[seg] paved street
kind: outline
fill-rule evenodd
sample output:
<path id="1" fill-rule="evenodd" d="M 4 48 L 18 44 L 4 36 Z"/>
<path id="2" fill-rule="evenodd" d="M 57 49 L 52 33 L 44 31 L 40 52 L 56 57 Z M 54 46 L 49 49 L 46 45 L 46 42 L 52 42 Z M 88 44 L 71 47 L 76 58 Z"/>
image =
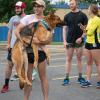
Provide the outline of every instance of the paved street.
<path id="1" fill-rule="evenodd" d="M 73 58 L 72 69 L 70 76 L 71 80 L 71 85 L 67 86 L 62 86 L 62 82 L 65 75 L 65 51 L 63 47 L 64 46 L 49 46 L 51 54 L 50 64 L 51 65 L 47 66 L 47 74 L 49 82 L 49 100 L 100 100 L 100 89 L 96 89 L 96 69 L 94 65 L 93 68 L 93 72 L 91 80 L 93 86 L 88 88 L 81 88 L 79 84 L 75 83 L 77 82 L 77 75 L 78 75 L 76 63 L 76 59 L 75 55 Z M 10 89 L 8 93 L 2 94 L 0 92 L 0 100 L 23 100 L 23 91 L 19 89 L 18 82 L 19 81 L 10 81 Z M 6 60 L 7 52 L 5 49 L 1 49 L 1 46 L 0 49 L 0 89 L 1 89 L 4 82 L 4 73 L 7 62 Z M 38 77 L 37 75 L 37 77 L 33 82 L 33 89 L 30 98 L 30 100 L 43 100 L 43 98 L 40 85 L 40 81 Z M 84 56 L 83 55 L 82 61 L 83 59 L 83 71 L 85 75 L 86 65 L 86 60 Z"/>

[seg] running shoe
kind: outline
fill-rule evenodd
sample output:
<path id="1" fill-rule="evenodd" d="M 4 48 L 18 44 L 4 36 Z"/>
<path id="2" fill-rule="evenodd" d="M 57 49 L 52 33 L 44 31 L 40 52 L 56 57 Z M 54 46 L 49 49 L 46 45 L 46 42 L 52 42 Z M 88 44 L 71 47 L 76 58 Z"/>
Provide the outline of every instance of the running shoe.
<path id="1" fill-rule="evenodd" d="M 96 83 L 96 87 L 99 89 L 100 89 L 100 81 Z"/>
<path id="2" fill-rule="evenodd" d="M 14 81 L 19 80 L 18 74 L 17 76 L 16 74 L 9 80 Z"/>
<path id="3" fill-rule="evenodd" d="M 80 77 L 79 77 L 77 81 L 77 83 L 82 84 L 86 82 L 85 79 L 86 78 Z"/>
<path id="4" fill-rule="evenodd" d="M 84 88 L 86 88 L 92 86 L 91 82 L 87 81 L 83 83 L 82 83 L 81 87 Z"/>
<path id="5" fill-rule="evenodd" d="M 61 85 L 65 86 L 70 84 L 70 83 L 69 79 L 64 78 L 66 79 L 63 80 L 63 84 Z"/>
<path id="6" fill-rule="evenodd" d="M 1 93 L 5 93 L 8 92 L 9 88 L 9 86 L 8 85 L 4 85 L 1 91 Z"/>

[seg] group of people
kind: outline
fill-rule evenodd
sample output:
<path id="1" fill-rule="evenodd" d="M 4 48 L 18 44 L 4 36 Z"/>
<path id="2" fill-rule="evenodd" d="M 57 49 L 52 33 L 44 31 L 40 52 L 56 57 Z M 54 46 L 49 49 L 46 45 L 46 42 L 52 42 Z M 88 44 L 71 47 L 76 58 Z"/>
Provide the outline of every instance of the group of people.
<path id="1" fill-rule="evenodd" d="M 64 86 L 70 84 L 69 75 L 69 74 L 71 70 L 71 66 L 73 54 L 74 50 L 76 50 L 77 61 L 77 65 L 79 73 L 79 76 L 77 82 L 81 84 L 81 87 L 88 87 L 92 85 L 90 81 L 91 73 L 92 73 L 92 69 L 93 61 L 96 65 L 98 75 L 97 84 L 96 83 L 97 88 L 100 88 L 100 18 L 99 11 L 98 7 L 94 4 L 91 4 L 88 9 L 89 21 L 86 15 L 81 11 L 77 8 L 77 0 L 70 0 L 70 6 L 71 12 L 65 15 L 64 20 L 65 24 L 63 28 L 63 40 L 64 46 L 66 49 L 66 76 L 64 80 L 63 79 L 63 84 Z M 86 61 L 87 61 L 86 78 L 86 79 L 82 77 L 82 54 L 84 42 L 85 42 L 85 47 L 84 49 L 85 55 L 87 59 Z"/>
<path id="2" fill-rule="evenodd" d="M 87 87 L 91 86 L 90 77 L 91 77 L 93 61 L 95 62 L 97 70 L 98 76 L 97 87 L 100 88 L 100 55 L 99 57 L 100 51 L 100 20 L 98 7 L 94 4 L 92 4 L 90 5 L 88 11 L 90 17 L 88 22 L 88 20 L 87 16 L 81 11 L 77 8 L 77 0 L 70 0 L 70 7 L 71 11 L 67 14 L 64 17 L 64 23 L 65 23 L 63 27 L 63 40 L 64 46 L 66 50 L 66 75 L 62 85 L 65 85 L 63 86 L 70 84 L 69 73 L 70 75 L 72 60 L 74 50 L 76 50 L 77 61 L 77 65 L 79 73 L 79 76 L 77 82 L 81 84 L 82 87 Z M 1 91 L 3 93 L 8 92 L 9 88 L 9 82 L 12 72 L 13 64 L 11 58 L 11 51 L 13 47 L 16 40 L 17 39 L 21 40 L 21 38 L 20 33 L 23 28 L 31 23 L 41 20 L 44 18 L 44 14 L 43 13 L 46 7 L 46 5 L 44 1 L 42 0 L 37 0 L 33 2 L 33 6 L 34 14 L 26 15 L 24 12 L 24 8 L 25 10 L 26 6 L 24 2 L 20 1 L 15 4 L 15 9 L 16 15 L 12 17 L 11 18 L 8 25 L 9 29 L 8 34 L 8 58 L 7 56 L 8 61 L 8 65 L 5 72 L 5 83 Z M 46 61 L 46 55 L 44 51 L 39 48 L 39 47 L 41 43 L 36 37 L 33 37 L 33 42 L 37 44 L 39 49 L 38 50 L 39 57 L 38 62 L 38 67 L 37 67 L 39 75 L 41 82 L 42 91 L 44 96 L 44 100 L 48 100 L 48 89 L 49 91 L 48 85 L 48 81 L 46 75 L 46 64 L 45 59 Z M 83 51 L 84 39 L 86 36 L 85 47 L 85 55 L 87 59 L 86 80 L 82 75 L 82 53 Z M 31 52 L 30 56 L 31 59 L 27 62 L 29 63 L 28 76 L 29 80 L 32 81 L 32 74 L 34 66 L 34 54 L 32 53 Z M 29 98 L 32 88 L 33 87 L 26 84 L 24 86 L 24 100 L 29 100 Z M 45 48 L 45 45 L 41 45 L 44 46 Z"/>

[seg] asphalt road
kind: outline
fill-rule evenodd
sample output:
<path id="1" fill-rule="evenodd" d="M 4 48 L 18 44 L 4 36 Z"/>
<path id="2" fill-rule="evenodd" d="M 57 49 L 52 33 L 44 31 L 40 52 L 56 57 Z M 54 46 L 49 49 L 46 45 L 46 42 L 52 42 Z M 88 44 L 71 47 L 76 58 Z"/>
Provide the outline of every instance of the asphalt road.
<path id="1" fill-rule="evenodd" d="M 65 75 L 65 51 L 63 47 L 64 46 L 49 46 L 51 54 L 50 64 L 51 65 L 47 66 L 47 74 L 49 82 L 49 100 L 100 100 L 100 89 L 96 89 L 96 69 L 94 64 L 93 68 L 93 72 L 91 80 L 93 86 L 88 88 L 81 88 L 79 84 L 76 83 L 77 81 L 78 74 L 76 62 L 76 58 L 74 54 L 72 66 L 72 70 L 70 75 L 71 85 L 67 86 L 62 86 L 62 82 Z M 19 89 L 18 82 L 19 81 L 10 81 L 10 87 L 9 92 L 2 94 L 0 92 L 0 100 L 23 100 L 23 91 Z M 1 49 L 0 52 L 0 89 L 1 89 L 4 82 L 5 73 L 5 69 L 7 62 L 6 60 L 7 52 L 5 49 Z M 37 77 L 33 82 L 33 89 L 30 98 L 30 100 L 43 100 L 43 98 L 40 85 L 40 81 L 38 77 L 37 75 Z M 83 56 L 82 60 L 83 64 L 83 74 L 85 74 L 86 66 L 86 60 L 84 56 Z"/>

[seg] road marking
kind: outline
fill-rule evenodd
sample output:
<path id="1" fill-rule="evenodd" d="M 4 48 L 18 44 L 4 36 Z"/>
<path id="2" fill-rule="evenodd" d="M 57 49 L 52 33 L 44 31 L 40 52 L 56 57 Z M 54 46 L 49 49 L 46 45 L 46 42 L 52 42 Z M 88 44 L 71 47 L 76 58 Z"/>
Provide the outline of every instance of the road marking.
<path id="1" fill-rule="evenodd" d="M 66 64 L 64 65 L 52 65 L 51 67 L 51 65 L 46 68 L 53 68 L 64 67 L 66 66 Z M 72 66 L 76 66 L 78 64 L 74 63 L 73 62 Z M 84 64 L 86 64 L 86 62 L 81 63 Z"/>
<path id="2" fill-rule="evenodd" d="M 62 80 L 66 77 L 59 77 L 57 78 L 53 78 L 51 79 L 55 81 L 58 80 Z M 70 76 L 69 78 L 71 79 L 80 77 L 78 76 Z M 97 74 L 93 74 L 90 76 L 97 76 Z M 86 77 L 86 75 L 82 75 L 85 77 Z"/>

